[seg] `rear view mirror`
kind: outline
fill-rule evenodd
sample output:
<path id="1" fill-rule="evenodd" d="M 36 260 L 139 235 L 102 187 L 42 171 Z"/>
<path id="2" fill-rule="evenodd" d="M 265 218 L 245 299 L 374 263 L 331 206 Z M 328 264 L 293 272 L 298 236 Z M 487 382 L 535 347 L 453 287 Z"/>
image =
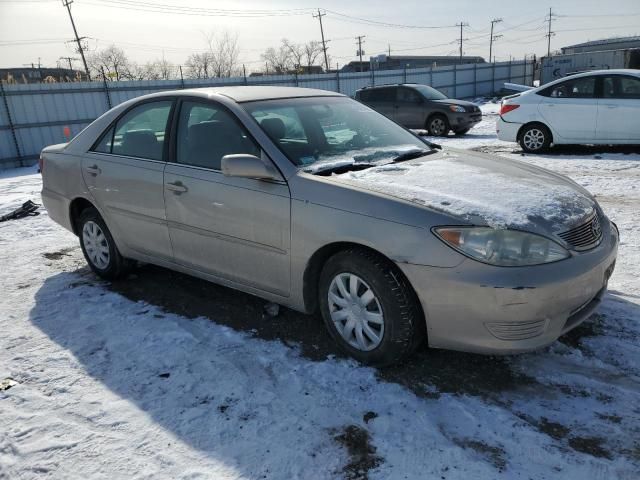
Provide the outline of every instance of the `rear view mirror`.
<path id="1" fill-rule="evenodd" d="M 259 158 L 250 154 L 233 154 L 222 157 L 221 163 L 222 171 L 225 176 L 245 178 L 276 180 L 281 180 L 280 176 L 273 166 L 268 165 Z"/>

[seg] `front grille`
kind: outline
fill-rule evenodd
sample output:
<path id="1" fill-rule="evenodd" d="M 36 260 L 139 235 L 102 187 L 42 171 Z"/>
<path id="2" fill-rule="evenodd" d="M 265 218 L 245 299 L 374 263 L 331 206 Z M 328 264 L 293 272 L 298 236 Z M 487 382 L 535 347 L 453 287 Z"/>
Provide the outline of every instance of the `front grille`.
<path id="1" fill-rule="evenodd" d="M 596 246 L 602 238 L 602 231 L 599 217 L 597 211 L 588 221 L 570 230 L 558 234 L 559 237 L 576 250 L 585 250 Z"/>

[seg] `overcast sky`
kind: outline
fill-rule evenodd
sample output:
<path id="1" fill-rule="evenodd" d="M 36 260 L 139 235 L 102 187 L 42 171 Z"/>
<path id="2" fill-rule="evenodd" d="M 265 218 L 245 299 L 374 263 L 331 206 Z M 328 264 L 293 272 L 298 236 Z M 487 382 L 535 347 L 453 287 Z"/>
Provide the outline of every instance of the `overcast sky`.
<path id="1" fill-rule="evenodd" d="M 496 17 L 504 20 L 496 26 L 495 33 L 504 35 L 495 42 L 494 52 L 499 60 L 546 53 L 546 16 L 551 5 L 557 16 L 553 22 L 552 49 L 588 40 L 640 34 L 640 0 L 556 0 L 550 5 L 529 0 L 450 0 L 446 1 L 404 0 L 274 0 L 268 1 L 173 0 L 75 0 L 72 9 L 79 34 L 88 37 L 87 43 L 90 50 L 104 48 L 113 43 L 124 49 L 132 60 L 141 63 L 163 57 L 175 64 L 183 64 L 190 52 L 205 49 L 205 33 L 227 31 L 238 35 L 241 52 L 241 62 L 246 63 L 248 72 L 262 68 L 260 55 L 267 47 L 277 45 L 283 37 L 299 43 L 320 39 L 319 23 L 310 13 L 313 8 L 327 9 L 323 21 L 333 66 L 356 59 L 355 35 L 364 35 L 366 56 L 385 53 L 390 45 L 392 55 L 438 55 L 457 54 L 459 30 L 454 24 L 464 22 L 470 25 L 464 29 L 464 54 L 488 57 L 490 21 Z M 0 67 L 15 67 L 40 61 L 43 66 L 55 66 L 60 57 L 76 57 L 73 44 L 64 42 L 74 37 L 68 15 L 60 0 L 0 0 Z M 149 8 L 167 10 L 167 6 L 178 6 L 184 14 L 143 11 Z M 214 13 L 211 9 L 224 9 L 228 11 Z"/>

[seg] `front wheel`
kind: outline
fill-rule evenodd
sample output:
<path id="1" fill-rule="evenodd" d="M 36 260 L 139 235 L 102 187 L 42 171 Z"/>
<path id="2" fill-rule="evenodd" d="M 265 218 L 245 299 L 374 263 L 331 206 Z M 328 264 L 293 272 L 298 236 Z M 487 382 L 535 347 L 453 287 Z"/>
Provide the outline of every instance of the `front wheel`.
<path id="1" fill-rule="evenodd" d="M 524 127 L 519 136 L 519 143 L 524 152 L 531 153 L 540 153 L 549 149 L 551 142 L 551 133 L 546 126 L 539 124 L 533 124 Z"/>
<path id="2" fill-rule="evenodd" d="M 320 275 L 319 302 L 324 322 L 331 336 L 341 348 L 351 356 L 366 364 L 380 366 L 394 364 L 407 357 L 422 343 L 426 334 L 426 327 L 415 294 L 408 283 L 394 265 L 382 257 L 363 249 L 354 248 L 337 253 L 327 261 Z"/>
<path id="3" fill-rule="evenodd" d="M 78 221 L 78 229 L 81 248 L 85 258 L 91 269 L 99 276 L 108 280 L 113 280 L 123 276 L 129 270 L 130 262 L 120 255 L 112 236 L 104 221 L 96 209 L 92 208 L 88 208 L 82 212 Z"/>
<path id="4" fill-rule="evenodd" d="M 450 129 L 447 118 L 443 115 L 434 115 L 428 119 L 426 124 L 426 128 L 431 136 L 447 136 Z"/>

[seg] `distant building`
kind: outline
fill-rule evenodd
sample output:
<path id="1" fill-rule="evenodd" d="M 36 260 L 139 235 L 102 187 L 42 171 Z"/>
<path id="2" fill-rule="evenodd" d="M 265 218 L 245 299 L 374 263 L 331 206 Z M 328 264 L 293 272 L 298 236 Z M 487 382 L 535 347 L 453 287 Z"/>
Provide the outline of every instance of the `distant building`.
<path id="1" fill-rule="evenodd" d="M 84 72 L 77 70 L 72 70 L 65 68 L 24 67 L 19 67 L 15 68 L 0 68 L 0 81 L 4 83 L 17 83 L 21 84 L 28 83 L 56 83 L 61 82 L 84 81 L 87 79 Z"/>
<path id="2" fill-rule="evenodd" d="M 456 64 L 486 63 L 483 57 L 477 56 L 463 56 L 462 59 L 458 56 L 399 56 L 379 55 L 361 63 L 358 61 L 353 61 L 342 67 L 341 71 L 348 72 L 369 71 L 373 63 L 375 70 L 387 70 L 426 68 L 436 66 L 448 66 Z"/>
<path id="3" fill-rule="evenodd" d="M 620 37 L 586 42 L 561 48 L 562 54 L 567 55 L 565 54 L 585 53 L 592 52 L 613 50 L 633 48 L 640 48 L 640 36 L 630 36 L 628 37 Z"/>

